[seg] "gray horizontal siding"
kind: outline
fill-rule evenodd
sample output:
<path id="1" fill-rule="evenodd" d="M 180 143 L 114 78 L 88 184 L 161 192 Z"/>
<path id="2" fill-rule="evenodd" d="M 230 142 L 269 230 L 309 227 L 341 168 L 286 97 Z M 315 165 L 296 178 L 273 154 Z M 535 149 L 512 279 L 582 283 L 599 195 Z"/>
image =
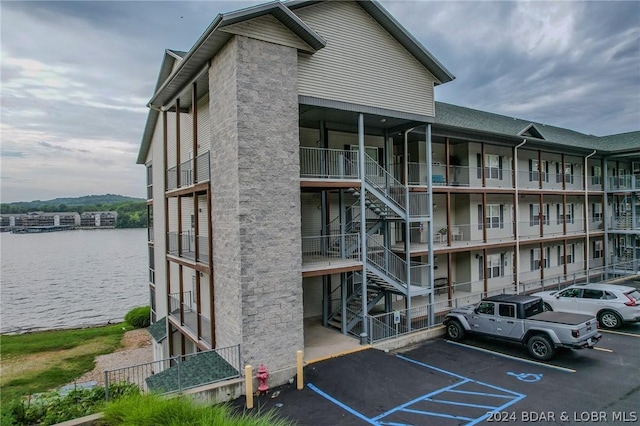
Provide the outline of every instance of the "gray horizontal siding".
<path id="1" fill-rule="evenodd" d="M 327 2 L 296 10 L 296 14 L 322 36 L 327 42 L 326 47 L 312 55 L 299 54 L 299 95 L 328 99 L 434 117 L 433 89 L 436 78 L 424 67 L 389 34 L 355 3 L 347 2 Z"/>

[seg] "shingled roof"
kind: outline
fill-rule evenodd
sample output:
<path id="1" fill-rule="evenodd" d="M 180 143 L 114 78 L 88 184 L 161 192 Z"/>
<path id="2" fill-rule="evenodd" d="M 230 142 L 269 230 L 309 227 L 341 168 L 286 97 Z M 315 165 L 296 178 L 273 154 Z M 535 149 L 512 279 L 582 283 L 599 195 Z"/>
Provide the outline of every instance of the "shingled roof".
<path id="1" fill-rule="evenodd" d="M 622 152 L 636 152 L 640 157 L 640 131 L 631 132 L 601 137 L 581 133 L 576 131 L 517 118 L 474 109 L 440 102 L 436 102 L 436 110 L 434 125 L 474 131 L 516 138 L 527 138 L 544 145 L 579 148 L 614 154 Z"/>

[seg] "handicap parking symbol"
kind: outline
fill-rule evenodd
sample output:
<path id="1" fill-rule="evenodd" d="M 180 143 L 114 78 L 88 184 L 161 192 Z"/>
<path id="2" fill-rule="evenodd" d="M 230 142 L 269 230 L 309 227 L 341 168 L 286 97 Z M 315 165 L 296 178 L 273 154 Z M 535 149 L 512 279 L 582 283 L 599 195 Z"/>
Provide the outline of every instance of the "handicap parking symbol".
<path id="1" fill-rule="evenodd" d="M 519 374 L 511 372 L 507 372 L 507 374 L 515 377 L 519 380 L 524 382 L 531 383 L 540 381 L 543 376 L 543 374 L 523 373 L 519 373 Z"/>

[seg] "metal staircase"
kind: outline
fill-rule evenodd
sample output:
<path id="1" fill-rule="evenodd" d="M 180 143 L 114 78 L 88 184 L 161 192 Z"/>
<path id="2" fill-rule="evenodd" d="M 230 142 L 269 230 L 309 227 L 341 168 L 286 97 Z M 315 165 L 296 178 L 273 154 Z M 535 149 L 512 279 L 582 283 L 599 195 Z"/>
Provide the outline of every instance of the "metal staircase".
<path id="1" fill-rule="evenodd" d="M 365 154 L 365 179 L 363 185 L 366 192 L 364 203 L 367 209 L 376 215 L 372 218 L 365 217 L 366 247 L 362 248 L 366 253 L 366 266 L 367 292 L 366 313 L 370 311 L 387 294 L 394 293 L 412 296 L 426 294 L 431 290 L 427 280 L 428 274 L 428 265 L 417 263 L 407 264 L 406 260 L 396 254 L 383 244 L 379 233 L 386 221 L 395 220 L 408 222 L 423 220 L 428 216 L 427 193 L 410 194 L 407 198 L 407 188 L 376 163 L 372 158 Z M 339 329 L 343 332 L 358 335 L 363 316 L 362 287 L 361 282 L 359 286 L 347 285 L 351 292 L 347 296 L 344 306 L 341 304 L 329 314 L 328 324 Z M 329 232 L 334 234 L 353 233 L 362 233 L 362 224 L 359 200 L 347 209 L 346 215 L 352 219 L 345 225 L 345 230 L 340 230 L 339 218 L 329 224 Z M 347 192 L 357 199 L 361 197 L 360 189 L 350 188 Z M 347 254 L 352 254 L 357 248 L 356 244 L 346 248 Z M 356 277 L 352 274 L 351 281 Z"/>

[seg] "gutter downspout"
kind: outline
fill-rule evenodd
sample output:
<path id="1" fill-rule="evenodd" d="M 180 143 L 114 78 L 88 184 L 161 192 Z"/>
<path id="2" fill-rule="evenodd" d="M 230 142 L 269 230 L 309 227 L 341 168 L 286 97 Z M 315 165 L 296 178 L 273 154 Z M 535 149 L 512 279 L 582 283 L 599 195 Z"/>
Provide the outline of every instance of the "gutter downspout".
<path id="1" fill-rule="evenodd" d="M 521 269 L 520 268 L 520 240 L 519 233 L 518 224 L 520 217 L 519 211 L 519 207 L 518 164 L 517 150 L 521 147 L 526 144 L 527 140 L 525 138 L 521 143 L 514 148 L 514 178 L 515 200 L 515 230 L 514 228 L 515 234 L 516 243 L 515 252 L 515 259 L 517 271 L 516 277 L 514 277 L 516 281 L 516 294 L 520 294 L 521 291 L 520 286 L 520 282 L 519 278 Z"/>
<path id="2" fill-rule="evenodd" d="M 360 343 L 365 344 L 368 340 L 367 295 L 367 270 L 366 266 L 368 257 L 367 248 L 366 215 L 366 208 L 365 203 L 366 195 L 365 182 L 366 178 L 365 149 L 364 126 L 364 116 L 361 112 L 358 116 L 358 134 L 359 156 L 359 174 L 361 184 L 360 191 L 360 221 L 361 219 L 360 235 L 362 270 L 362 282 L 361 289 L 362 311 L 363 328 L 360 337 Z"/>
<path id="3" fill-rule="evenodd" d="M 432 130 L 431 123 L 426 123 L 426 145 L 427 167 L 427 192 L 428 196 L 427 213 L 428 217 L 427 230 L 429 236 L 428 241 L 428 272 L 429 284 L 431 288 L 431 292 L 429 294 L 429 305 L 435 308 L 434 283 L 434 256 L 433 237 L 434 233 L 433 224 L 433 173 L 432 168 L 433 164 L 432 145 Z M 435 325 L 435 314 L 434 309 L 430 309 L 429 312 L 428 325 Z"/>
<path id="4" fill-rule="evenodd" d="M 584 252 L 586 253 L 585 266 L 585 270 L 587 283 L 589 283 L 589 276 L 590 278 L 589 269 L 590 264 L 589 259 L 589 245 L 590 241 L 589 230 L 589 217 L 588 188 L 588 159 L 597 153 L 596 149 L 593 152 L 585 157 L 584 164 L 584 183 L 585 205 L 585 220 L 586 248 Z"/>
<path id="5" fill-rule="evenodd" d="M 405 211 L 406 215 L 405 222 L 405 255 L 407 272 L 406 270 L 406 281 L 407 287 L 405 307 L 407 311 L 407 322 L 410 332 L 411 328 L 411 305 L 410 286 L 411 278 L 410 274 L 411 270 L 410 241 L 410 223 L 409 219 L 410 215 L 409 201 L 408 158 L 408 134 L 416 128 L 415 126 L 404 132 L 404 152 L 403 159 L 404 175 L 405 197 Z"/>

